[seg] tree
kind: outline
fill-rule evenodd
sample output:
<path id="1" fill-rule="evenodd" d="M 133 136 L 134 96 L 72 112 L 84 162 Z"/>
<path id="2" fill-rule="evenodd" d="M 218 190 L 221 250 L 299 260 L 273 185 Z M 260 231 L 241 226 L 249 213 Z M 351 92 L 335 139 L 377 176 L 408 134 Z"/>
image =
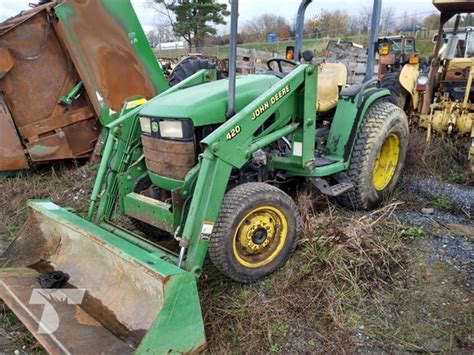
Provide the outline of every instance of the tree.
<path id="1" fill-rule="evenodd" d="M 146 35 L 151 47 L 154 48 L 156 48 L 160 43 L 158 32 L 156 29 L 152 29 L 147 32 Z"/>
<path id="2" fill-rule="evenodd" d="M 359 13 L 359 15 L 357 19 L 357 23 L 361 34 L 368 34 L 370 28 L 372 16 L 372 9 L 373 8 L 364 6 Z"/>
<path id="3" fill-rule="evenodd" d="M 348 27 L 350 20 L 350 16 L 346 12 L 339 10 L 332 11 L 322 10 L 321 13 L 315 16 L 307 23 L 309 30 L 313 32 L 317 30 L 324 35 L 329 36 L 346 36 L 348 33 Z"/>
<path id="4" fill-rule="evenodd" d="M 396 24 L 395 19 L 395 11 L 393 7 L 386 7 L 385 9 L 384 7 L 381 16 L 380 32 L 386 34 L 384 35 L 388 35 L 392 34 L 395 29 Z"/>
<path id="5" fill-rule="evenodd" d="M 474 26 L 474 18 L 473 14 L 469 13 L 464 16 L 463 17 L 461 21 L 461 26 L 463 27 L 467 27 Z"/>
<path id="6" fill-rule="evenodd" d="M 291 30 L 288 22 L 283 16 L 279 16 L 272 14 L 263 14 L 263 15 L 256 17 L 249 21 L 244 24 L 241 31 L 246 41 L 253 41 L 264 42 L 267 40 L 268 34 L 272 33 L 277 35 L 279 39 L 289 39 Z"/>
<path id="7" fill-rule="evenodd" d="M 440 17 L 438 13 L 434 12 L 424 18 L 423 20 L 423 24 L 427 31 L 434 30 L 438 29 L 440 22 Z"/>
<path id="8" fill-rule="evenodd" d="M 211 25 L 225 24 L 225 17 L 229 15 L 227 8 L 227 4 L 218 3 L 217 0 L 152 0 L 151 5 L 156 11 L 167 18 L 175 34 L 184 38 L 187 43 L 190 50 L 195 47 L 197 51 L 201 51 L 204 40 L 208 35 L 215 35 L 218 31 Z"/>

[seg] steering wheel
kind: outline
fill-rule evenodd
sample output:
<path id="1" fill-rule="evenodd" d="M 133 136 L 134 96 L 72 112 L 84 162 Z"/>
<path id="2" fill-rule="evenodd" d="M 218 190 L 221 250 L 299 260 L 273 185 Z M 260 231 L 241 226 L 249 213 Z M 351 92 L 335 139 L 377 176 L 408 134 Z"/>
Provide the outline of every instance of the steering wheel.
<path id="1" fill-rule="evenodd" d="M 282 58 L 274 58 L 269 60 L 268 59 L 267 64 L 268 68 L 272 71 L 274 71 L 273 67 L 270 65 L 273 63 L 277 63 L 278 65 L 279 72 L 283 73 L 282 64 L 282 63 L 286 63 L 297 67 L 298 63 Z"/>

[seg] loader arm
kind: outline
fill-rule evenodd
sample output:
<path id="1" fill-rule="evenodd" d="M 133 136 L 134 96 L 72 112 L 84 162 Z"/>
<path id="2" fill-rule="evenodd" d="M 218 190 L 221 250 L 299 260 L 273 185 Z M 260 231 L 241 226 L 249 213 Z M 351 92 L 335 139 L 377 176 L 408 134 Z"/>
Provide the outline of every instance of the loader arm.
<path id="1" fill-rule="evenodd" d="M 314 156 L 315 136 L 317 71 L 313 65 L 300 65 L 283 79 L 248 105 L 202 141 L 207 147 L 201 157 L 199 172 L 192 199 L 182 236 L 183 243 L 188 249 L 186 260 L 184 264 L 185 269 L 199 274 L 207 252 L 209 233 L 218 217 L 221 204 L 228 185 L 228 181 L 233 168 L 240 168 L 247 162 L 255 151 L 283 137 L 292 135 L 292 141 L 302 146 L 301 152 L 296 148 L 293 155 L 287 159 L 290 164 L 308 170 L 314 169 Z"/>

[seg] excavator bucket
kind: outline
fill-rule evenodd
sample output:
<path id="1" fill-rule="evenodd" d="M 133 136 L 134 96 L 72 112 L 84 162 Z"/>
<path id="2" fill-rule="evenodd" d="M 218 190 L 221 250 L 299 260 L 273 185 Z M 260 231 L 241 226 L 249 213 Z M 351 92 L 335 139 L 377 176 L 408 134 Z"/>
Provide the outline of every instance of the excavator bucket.
<path id="1" fill-rule="evenodd" d="M 50 354 L 71 353 L 178 353 L 200 351 L 205 345 L 204 329 L 195 275 L 177 267 L 169 254 L 138 238 L 126 237 L 113 228 L 93 224 L 47 200 L 29 201 L 30 216 L 16 239 L 7 249 L 1 259 L 3 267 L 0 272 L 0 296 Z"/>

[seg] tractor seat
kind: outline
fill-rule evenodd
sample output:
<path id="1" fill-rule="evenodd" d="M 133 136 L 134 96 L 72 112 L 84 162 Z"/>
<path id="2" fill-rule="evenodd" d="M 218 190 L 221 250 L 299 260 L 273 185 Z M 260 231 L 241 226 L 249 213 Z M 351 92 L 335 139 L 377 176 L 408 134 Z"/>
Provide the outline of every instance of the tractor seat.
<path id="1" fill-rule="evenodd" d="M 334 109 L 337 105 L 340 89 L 344 87 L 347 83 L 347 78 L 348 74 L 346 66 L 341 63 L 324 63 L 319 66 L 317 93 L 317 100 L 316 109 L 318 113 L 324 113 Z"/>

